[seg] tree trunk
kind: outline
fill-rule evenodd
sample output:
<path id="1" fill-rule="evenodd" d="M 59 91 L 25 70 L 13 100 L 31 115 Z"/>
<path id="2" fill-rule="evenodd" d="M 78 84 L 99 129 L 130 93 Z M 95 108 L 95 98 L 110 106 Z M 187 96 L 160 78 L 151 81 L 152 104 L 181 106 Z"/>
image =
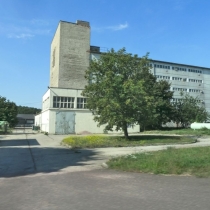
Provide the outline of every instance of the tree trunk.
<path id="1" fill-rule="evenodd" d="M 127 123 L 125 121 L 123 124 L 123 128 L 124 136 L 128 141 L 129 138 L 127 128 Z"/>

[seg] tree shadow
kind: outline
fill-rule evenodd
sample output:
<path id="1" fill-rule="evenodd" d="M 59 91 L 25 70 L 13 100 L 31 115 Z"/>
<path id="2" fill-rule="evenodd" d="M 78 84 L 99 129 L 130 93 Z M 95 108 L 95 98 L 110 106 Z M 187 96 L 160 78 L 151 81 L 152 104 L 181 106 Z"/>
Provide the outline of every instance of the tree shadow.
<path id="1" fill-rule="evenodd" d="M 36 146 L 40 145 L 36 139 L 29 139 L 28 141 L 25 139 L 20 139 L 16 140 L 1 140 L 0 143 L 1 148 L 3 145 L 3 147 L 6 146 L 27 146 L 29 145 Z"/>
<path id="2" fill-rule="evenodd" d="M 0 177 L 13 177 L 39 173 L 46 173 L 57 172 L 61 170 L 66 168 L 70 169 L 76 166 L 83 166 L 94 165 L 94 160 L 101 160 L 97 157 L 97 153 L 90 149 L 86 149 L 77 151 L 67 148 L 61 147 L 41 147 L 34 145 L 36 146 L 26 147 L 26 143 L 23 144 L 22 140 L 18 142 L 24 147 L 15 147 L 9 146 L 5 143 L 8 146 L 0 146 Z M 29 139 L 29 142 L 35 143 L 34 139 Z"/>
<path id="3" fill-rule="evenodd" d="M 178 136 L 164 135 L 159 134 L 159 135 L 157 134 L 155 135 L 136 135 L 138 136 L 133 135 L 129 137 L 129 140 L 134 141 L 150 140 L 153 141 L 151 140 L 160 139 L 160 140 L 169 139 L 178 140 L 182 138 L 183 137 Z"/>

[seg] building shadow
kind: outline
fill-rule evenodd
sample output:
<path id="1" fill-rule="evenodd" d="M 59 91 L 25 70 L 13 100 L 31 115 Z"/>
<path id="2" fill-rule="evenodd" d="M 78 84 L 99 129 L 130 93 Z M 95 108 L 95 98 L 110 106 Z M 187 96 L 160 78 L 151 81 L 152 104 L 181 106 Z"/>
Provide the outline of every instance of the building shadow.
<path id="1" fill-rule="evenodd" d="M 94 165 L 94 160 L 98 160 L 100 159 L 94 151 L 89 149 L 85 150 L 86 149 L 76 151 L 68 148 L 60 147 L 39 147 L 34 139 L 29 139 L 30 142 L 34 142 L 33 146 L 29 147 L 25 147 L 27 145 L 21 139 L 18 143 L 24 147 L 13 147 L 12 146 L 13 141 L 11 141 L 11 144 L 7 143 L 4 144 L 8 146 L 0 146 L 0 177 L 12 177 L 21 176 L 40 173 L 46 173 L 57 172 L 61 170 L 66 168 L 70 169 L 76 166 L 83 166 Z"/>
<path id="2" fill-rule="evenodd" d="M 0 147 L 4 147 L 7 146 L 5 147 L 12 146 L 26 146 L 30 145 L 32 146 L 36 146 L 40 145 L 36 139 L 27 139 L 29 140 L 23 139 L 19 139 L 17 140 L 1 140 L 0 143 Z"/>

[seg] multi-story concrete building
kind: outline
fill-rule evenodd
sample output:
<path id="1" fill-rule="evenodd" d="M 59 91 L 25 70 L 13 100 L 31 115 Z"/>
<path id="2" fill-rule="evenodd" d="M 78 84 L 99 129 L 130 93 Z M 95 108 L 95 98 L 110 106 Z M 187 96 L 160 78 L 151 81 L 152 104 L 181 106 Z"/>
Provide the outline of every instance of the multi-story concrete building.
<path id="1" fill-rule="evenodd" d="M 78 21 L 75 23 L 71 23 L 63 21 L 60 21 L 57 29 L 51 44 L 50 80 L 50 85 L 42 100 L 42 112 L 35 117 L 35 125 L 39 125 L 42 131 L 45 131 L 54 134 L 63 134 L 87 132 L 94 133 L 103 133 L 105 126 L 98 127 L 96 122 L 93 121 L 93 115 L 86 107 L 86 99 L 81 94 L 87 82 L 84 77 L 85 71 L 88 68 L 90 60 L 100 56 L 100 47 L 90 46 L 90 26 L 88 22 L 82 21 Z M 138 125 L 132 128 L 128 128 L 128 132 L 139 132 L 139 127 Z"/>
<path id="2" fill-rule="evenodd" d="M 82 97 L 81 93 L 87 83 L 84 77 L 85 70 L 88 68 L 90 60 L 100 58 L 100 47 L 90 46 L 90 26 L 88 22 L 82 21 L 78 21 L 75 23 L 60 21 L 52 42 L 51 47 L 50 78 L 50 85 L 42 100 L 42 112 L 35 117 L 35 124 L 40 126 L 42 130 L 54 134 L 83 133 L 81 132 L 100 133 L 102 134 L 105 126 L 97 127 L 97 123 L 93 121 L 93 115 L 86 107 L 86 98 Z M 171 88 L 174 92 L 174 100 L 179 100 L 180 96 L 179 91 L 187 92 L 194 96 L 198 96 L 200 101 L 205 105 L 208 111 L 210 111 L 210 94 L 207 93 L 210 89 L 210 69 L 201 67 L 154 60 L 151 60 L 151 72 L 159 79 L 169 80 L 171 84 Z M 128 132 L 139 132 L 139 126 L 137 125 L 132 128 L 128 128 Z"/>
<path id="3" fill-rule="evenodd" d="M 198 99 L 206 108 L 209 113 L 210 111 L 210 96 L 209 91 L 210 93 L 210 68 L 189 65 L 160 61 L 155 60 L 151 60 L 152 68 L 151 67 L 151 72 L 156 76 L 158 80 L 167 80 L 170 84 L 171 82 L 171 90 L 174 91 L 174 95 L 173 100 L 174 101 L 180 100 L 181 96 L 180 93 L 181 91 L 185 93 L 185 92 L 189 94 L 194 97 L 198 97 Z"/>

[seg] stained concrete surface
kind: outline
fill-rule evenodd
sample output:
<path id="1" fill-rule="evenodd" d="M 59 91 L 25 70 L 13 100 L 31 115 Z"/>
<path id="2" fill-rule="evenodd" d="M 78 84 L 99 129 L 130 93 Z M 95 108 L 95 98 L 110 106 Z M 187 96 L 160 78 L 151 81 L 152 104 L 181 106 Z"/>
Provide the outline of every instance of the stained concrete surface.
<path id="1" fill-rule="evenodd" d="M 210 209 L 209 195 L 210 193 L 210 179 L 202 178 L 203 179 L 187 176 L 166 176 L 136 173 L 119 172 L 112 170 L 101 169 L 101 164 L 113 156 L 138 152 L 165 149 L 169 146 L 143 147 L 85 149 L 76 151 L 59 145 L 64 136 L 54 135 L 45 136 L 45 135 L 28 131 L 27 133 L 21 134 L 21 132 L 11 135 L 1 136 L 0 141 L 0 209 L 9 210 L 26 210 L 30 209 L 35 210 L 65 210 L 69 209 L 82 210 L 118 209 L 123 210 L 133 209 L 154 210 L 176 210 L 174 209 L 195 210 L 199 209 L 206 210 Z M 176 147 L 209 146 L 210 142 L 209 138 L 202 138 L 198 143 L 190 145 L 176 145 Z"/>
<path id="2" fill-rule="evenodd" d="M 134 210 L 138 209 L 147 210 L 199 210 L 210 210 L 210 204 L 209 200 L 210 190 L 210 179 L 201 179 L 193 177 L 169 176 L 119 172 L 111 170 L 99 170 L 62 173 L 53 173 L 46 175 L 23 176 L 14 178 L 4 178 L 0 179 L 0 209 L 5 210 L 70 210 L 68 209 L 77 210 L 112 210 L 116 209 L 123 210 Z"/>
<path id="3" fill-rule="evenodd" d="M 65 135 L 46 135 L 29 130 L 24 130 L 24 133 L 19 130 L 10 135 L 2 135 L 0 141 L 0 177 L 9 177 L 23 175 L 42 173 L 59 172 L 67 172 L 74 171 L 100 169 L 103 162 L 106 162 L 108 159 L 117 155 L 122 155 L 140 152 L 155 151 L 165 149 L 169 147 L 181 148 L 203 146 L 210 146 L 210 138 L 203 137 L 199 139 L 199 143 L 180 145 L 147 146 L 133 147 L 107 148 L 85 149 L 73 150 L 60 144 Z"/>

